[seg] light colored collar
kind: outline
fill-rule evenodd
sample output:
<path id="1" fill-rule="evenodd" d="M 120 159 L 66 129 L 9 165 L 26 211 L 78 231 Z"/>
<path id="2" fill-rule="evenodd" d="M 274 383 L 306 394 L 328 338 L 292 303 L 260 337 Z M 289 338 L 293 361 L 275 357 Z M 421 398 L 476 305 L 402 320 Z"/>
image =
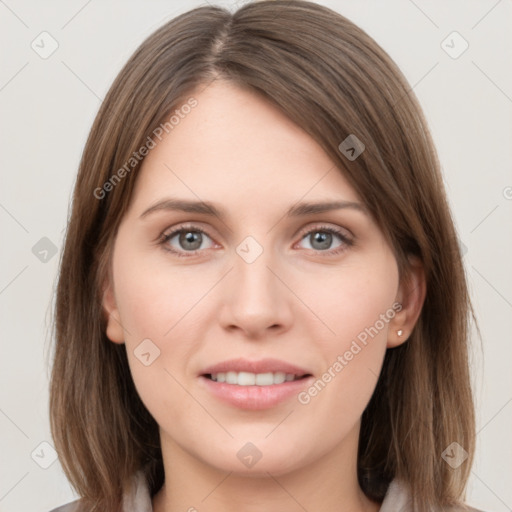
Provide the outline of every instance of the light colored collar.
<path id="1" fill-rule="evenodd" d="M 147 481 L 143 472 L 139 469 L 133 477 L 131 487 L 123 494 L 123 512 L 153 512 L 152 502 Z M 395 478 L 390 484 L 382 503 L 379 512 L 412 512 L 412 502 L 409 488 L 406 483 Z M 76 500 L 72 502 L 50 511 L 51 512 L 77 512 L 80 500 Z M 467 506 L 455 506 L 450 508 L 443 508 L 443 511 L 460 512 L 482 512 L 481 510 Z"/>
<path id="2" fill-rule="evenodd" d="M 149 491 L 149 487 L 147 481 L 143 472 L 140 470 L 136 472 L 133 478 L 133 483 L 131 487 L 123 496 L 123 512 L 153 512 L 151 497 Z"/>
<path id="3" fill-rule="evenodd" d="M 144 473 L 140 470 L 134 475 L 132 488 L 123 495 L 123 512 L 153 512 L 152 503 L 147 482 Z M 411 508 L 411 504 L 410 495 L 404 483 L 395 478 L 389 485 L 388 490 L 382 503 L 379 512 L 410 512 Z"/>

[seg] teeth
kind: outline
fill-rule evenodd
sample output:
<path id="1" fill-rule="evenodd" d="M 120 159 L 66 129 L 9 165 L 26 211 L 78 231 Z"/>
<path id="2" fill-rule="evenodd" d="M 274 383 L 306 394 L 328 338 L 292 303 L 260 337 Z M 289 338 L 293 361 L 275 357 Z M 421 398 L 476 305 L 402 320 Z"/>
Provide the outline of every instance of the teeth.
<path id="1" fill-rule="evenodd" d="M 220 372 L 215 374 L 211 374 L 211 379 L 218 382 L 227 382 L 225 383 L 246 386 L 251 386 L 256 385 L 261 386 L 265 386 L 284 383 L 286 381 L 292 381 L 300 378 L 293 374 L 286 374 L 282 372 L 268 373 L 261 373 L 257 374 L 248 372 L 238 372 L 231 371 L 227 372 Z"/>

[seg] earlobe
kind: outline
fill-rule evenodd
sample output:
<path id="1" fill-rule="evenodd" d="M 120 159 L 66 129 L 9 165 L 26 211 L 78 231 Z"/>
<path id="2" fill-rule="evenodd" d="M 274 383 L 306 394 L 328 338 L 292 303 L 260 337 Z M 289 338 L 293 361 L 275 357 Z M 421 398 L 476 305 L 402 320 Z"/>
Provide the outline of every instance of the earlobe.
<path id="1" fill-rule="evenodd" d="M 426 294 L 426 279 L 423 264 L 419 258 L 415 257 L 409 257 L 409 266 L 400 284 L 396 301 L 401 304 L 401 308 L 390 322 L 388 334 L 387 348 L 392 348 L 400 345 L 407 341 L 420 315 L 424 302 Z"/>
<path id="2" fill-rule="evenodd" d="M 102 304 L 106 317 L 106 336 L 113 342 L 122 344 L 124 341 L 124 334 L 114 292 L 110 283 L 109 283 L 104 287 L 103 294 Z"/>

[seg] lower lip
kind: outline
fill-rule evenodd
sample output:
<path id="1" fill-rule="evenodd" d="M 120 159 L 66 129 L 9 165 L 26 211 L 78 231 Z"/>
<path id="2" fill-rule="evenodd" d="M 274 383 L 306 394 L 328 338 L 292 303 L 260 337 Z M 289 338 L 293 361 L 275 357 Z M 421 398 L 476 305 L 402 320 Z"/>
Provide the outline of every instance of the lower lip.
<path id="1" fill-rule="evenodd" d="M 249 410 L 261 410 L 274 407 L 285 401 L 298 393 L 310 384 L 314 377 L 312 376 L 293 381 L 287 381 L 281 384 L 277 384 L 265 386 L 242 386 L 214 381 L 204 376 L 200 376 L 200 380 L 211 393 L 220 399 L 238 408 Z"/>

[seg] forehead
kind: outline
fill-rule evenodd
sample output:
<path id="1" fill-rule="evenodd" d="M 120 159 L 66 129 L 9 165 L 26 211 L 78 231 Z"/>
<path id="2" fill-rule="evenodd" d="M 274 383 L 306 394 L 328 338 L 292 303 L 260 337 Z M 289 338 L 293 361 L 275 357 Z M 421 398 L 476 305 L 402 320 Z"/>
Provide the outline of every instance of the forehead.
<path id="1" fill-rule="evenodd" d="M 167 194 L 196 200 L 203 199 L 228 205 L 262 208 L 272 204 L 291 204 L 301 200 L 324 199 L 360 200 L 339 169 L 310 135 L 290 120 L 278 109 L 255 93 L 222 81 L 215 81 L 209 85 L 200 87 L 190 94 L 197 102 L 196 106 L 182 114 L 177 122 L 148 153 L 139 171 L 132 204 L 139 209 Z"/>

